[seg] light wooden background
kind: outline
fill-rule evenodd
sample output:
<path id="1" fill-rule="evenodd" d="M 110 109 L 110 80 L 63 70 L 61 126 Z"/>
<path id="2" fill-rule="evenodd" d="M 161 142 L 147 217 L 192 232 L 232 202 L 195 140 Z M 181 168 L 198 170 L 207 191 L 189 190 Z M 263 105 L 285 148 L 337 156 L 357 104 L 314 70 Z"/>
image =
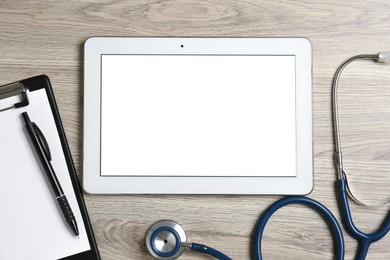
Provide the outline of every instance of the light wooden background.
<path id="1" fill-rule="evenodd" d="M 258 37 L 300 36 L 309 38 L 313 45 L 314 142 L 315 188 L 309 196 L 322 202 L 340 219 L 334 184 L 336 177 L 333 161 L 333 138 L 331 110 L 331 79 L 338 65 L 351 56 L 362 53 L 375 53 L 382 50 L 390 50 L 390 2 L 386 0 L 348 0 L 300 1 L 278 0 L 270 1 L 256 0 L 100 0 L 0 0 L 0 85 L 39 74 L 47 74 L 51 79 L 78 174 L 82 177 L 83 75 L 83 42 L 90 36 L 157 36 Z M 95 196 L 85 195 L 85 200 L 91 219 L 100 252 L 103 260 L 140 259 L 151 259 L 144 246 L 144 233 L 151 224 L 160 219 L 174 219 L 183 225 L 190 241 L 208 244 L 225 252 L 234 259 L 251 259 L 251 237 L 258 216 L 280 196 L 191 196 L 169 195 Z M 348 67 L 340 83 L 340 106 L 345 164 L 346 171 L 350 174 L 352 187 L 358 197 L 368 203 L 384 203 L 390 196 L 390 66 L 374 65 L 369 62 L 358 62 Z M 266 259 L 330 259 L 334 258 L 332 237 L 321 217 L 310 209 L 299 206 L 289 206 L 277 212 L 267 226 L 263 243 L 263 253 Z M 373 209 L 352 204 L 353 214 L 357 225 L 367 232 L 376 230 L 389 211 L 389 204 Z M 367 259 L 390 259 L 390 235 L 372 246 Z M 353 259 L 358 245 L 345 231 L 346 259 Z M 187 251 L 181 259 L 212 259 Z"/>

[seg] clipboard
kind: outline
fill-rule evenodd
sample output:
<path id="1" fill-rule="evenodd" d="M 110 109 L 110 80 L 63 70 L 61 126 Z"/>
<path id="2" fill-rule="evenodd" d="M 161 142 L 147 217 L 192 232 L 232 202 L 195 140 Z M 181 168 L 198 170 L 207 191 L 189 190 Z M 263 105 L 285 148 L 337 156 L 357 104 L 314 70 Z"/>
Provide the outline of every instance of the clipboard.
<path id="1" fill-rule="evenodd" d="M 78 260 L 99 260 L 100 258 L 78 180 L 50 82 L 49 77 L 41 75 L 5 85 L 0 87 L 0 205 L 1 209 L 0 220 L 0 233 L 2 237 L 0 244 L 0 259 L 31 259 L 50 260 L 55 259 Z M 70 204 L 78 224 L 80 234 L 78 238 L 72 233 L 66 223 L 38 159 L 28 138 L 21 115 L 24 111 L 29 113 L 32 121 L 36 122 L 44 134 L 50 146 L 53 167 Z"/>

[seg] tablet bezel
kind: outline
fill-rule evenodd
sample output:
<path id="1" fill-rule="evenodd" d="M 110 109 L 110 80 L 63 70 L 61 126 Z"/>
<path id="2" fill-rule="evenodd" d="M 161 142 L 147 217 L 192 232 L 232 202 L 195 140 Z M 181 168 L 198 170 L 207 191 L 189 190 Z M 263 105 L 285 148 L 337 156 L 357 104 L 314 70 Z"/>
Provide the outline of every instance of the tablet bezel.
<path id="1" fill-rule="evenodd" d="M 85 42 L 84 75 L 84 144 L 83 186 L 86 192 L 96 194 L 206 194 L 278 194 L 293 195 L 310 193 L 313 187 L 313 156 L 312 101 L 312 50 L 310 41 L 305 38 L 141 38 L 119 37 L 91 37 Z M 242 177 L 238 176 L 230 177 L 186 177 L 166 176 L 162 177 L 150 176 L 100 176 L 101 108 L 101 58 L 102 54 L 159 54 L 182 55 L 186 54 L 207 55 L 294 55 L 296 59 L 296 140 L 297 144 L 296 155 L 297 175 L 293 177 Z"/>

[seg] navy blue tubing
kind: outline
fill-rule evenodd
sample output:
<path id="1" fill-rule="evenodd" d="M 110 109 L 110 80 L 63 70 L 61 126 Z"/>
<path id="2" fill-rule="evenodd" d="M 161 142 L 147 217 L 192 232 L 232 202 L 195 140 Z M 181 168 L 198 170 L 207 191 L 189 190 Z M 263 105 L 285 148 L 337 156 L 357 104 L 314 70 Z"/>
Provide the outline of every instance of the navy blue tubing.
<path id="1" fill-rule="evenodd" d="M 265 227 L 272 214 L 282 207 L 291 204 L 303 204 L 312 207 L 319 213 L 323 215 L 328 222 L 335 238 L 335 244 L 336 260 L 343 260 L 345 252 L 344 240 L 341 228 L 338 222 L 332 213 L 321 203 L 307 197 L 299 196 L 289 196 L 281 199 L 272 204 L 263 214 L 260 218 L 256 228 L 254 239 L 254 256 L 255 260 L 262 260 L 261 245 L 262 236 Z M 380 229 L 370 235 L 362 232 L 354 225 L 351 214 L 348 201 L 346 189 L 346 179 L 341 179 L 336 182 L 338 182 L 339 194 L 341 202 L 343 218 L 348 231 L 359 243 L 359 247 L 356 258 L 358 260 L 365 260 L 370 244 L 383 238 L 390 231 L 390 214 L 387 216 Z M 201 244 L 193 243 L 192 244 L 191 250 L 208 254 L 215 257 L 220 260 L 233 260 L 221 252 L 210 247 Z"/>
<path id="2" fill-rule="evenodd" d="M 390 228 L 390 214 L 387 216 L 380 229 L 378 229 L 375 233 L 369 234 L 364 233 L 359 230 L 354 224 L 352 218 L 347 196 L 346 187 L 346 179 L 341 179 L 337 181 L 338 183 L 339 193 L 341 202 L 342 210 L 344 221 L 348 231 L 359 243 L 359 247 L 356 258 L 358 260 L 364 260 L 367 254 L 370 244 L 381 239 L 389 232 Z"/>
<path id="3" fill-rule="evenodd" d="M 293 196 L 289 197 L 286 197 L 279 200 L 274 203 L 264 212 L 259 221 L 257 225 L 254 240 L 254 254 L 255 260 L 262 260 L 261 247 L 261 242 L 262 236 L 265 226 L 272 214 L 282 207 L 286 205 L 293 204 L 303 204 L 309 206 L 313 208 L 323 215 L 329 223 L 331 228 L 334 234 L 336 245 L 335 244 L 336 260 L 344 260 L 344 240 L 341 228 L 338 222 L 332 213 L 322 204 L 314 200 L 307 197 L 299 196 Z"/>
<path id="4" fill-rule="evenodd" d="M 205 245 L 194 243 L 192 243 L 191 250 L 210 255 L 220 260 L 232 260 L 232 259 L 221 252 Z"/>

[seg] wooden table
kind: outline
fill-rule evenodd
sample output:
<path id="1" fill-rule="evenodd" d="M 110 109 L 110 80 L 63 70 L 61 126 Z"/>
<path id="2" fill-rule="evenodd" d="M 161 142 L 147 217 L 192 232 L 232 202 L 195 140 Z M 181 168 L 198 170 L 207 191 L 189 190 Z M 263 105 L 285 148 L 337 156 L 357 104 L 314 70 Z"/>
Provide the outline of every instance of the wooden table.
<path id="1" fill-rule="evenodd" d="M 309 196 L 322 202 L 340 219 L 335 186 L 334 150 L 331 105 L 331 81 L 337 66 L 346 59 L 357 54 L 390 50 L 390 2 L 386 0 L 315 1 L 207 0 L 127 0 L 51 0 L 47 1 L 1 0 L 0 8 L 0 85 L 39 74 L 47 74 L 51 79 L 75 164 L 81 180 L 83 155 L 83 43 L 89 36 L 133 36 L 282 37 L 298 36 L 310 38 L 313 45 L 314 169 L 315 179 L 315 188 Z M 281 196 L 198 196 L 164 195 L 98 196 L 85 194 L 85 199 L 101 255 L 103 260 L 138 259 L 151 259 L 145 248 L 144 233 L 150 225 L 159 219 L 174 219 L 183 225 L 190 241 L 208 244 L 225 252 L 234 259 L 251 259 L 251 237 L 257 219 L 266 208 Z M 340 111 L 345 167 L 350 177 L 352 188 L 359 198 L 368 203 L 384 203 L 390 196 L 390 66 L 378 65 L 363 61 L 352 64 L 344 73 L 340 83 Z M 263 243 L 263 253 L 266 259 L 333 259 L 333 243 L 330 231 L 319 215 L 312 210 L 302 206 L 288 206 L 275 213 L 266 228 Z M 376 230 L 389 211 L 389 204 L 370 209 L 351 202 L 354 219 L 357 225 L 367 232 Z M 367 259 L 390 259 L 390 235 L 371 246 Z M 344 232 L 346 247 L 346 259 L 353 259 L 357 248 L 357 242 Z M 188 251 L 181 259 L 212 259 Z"/>

